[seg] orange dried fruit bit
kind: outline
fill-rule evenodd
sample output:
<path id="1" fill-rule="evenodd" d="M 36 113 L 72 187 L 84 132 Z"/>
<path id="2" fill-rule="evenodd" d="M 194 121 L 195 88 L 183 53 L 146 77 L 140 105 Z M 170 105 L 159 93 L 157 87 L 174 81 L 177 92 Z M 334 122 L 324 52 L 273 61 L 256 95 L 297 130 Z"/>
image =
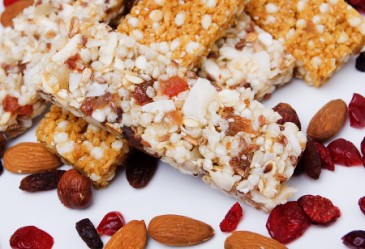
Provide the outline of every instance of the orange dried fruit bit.
<path id="1" fill-rule="evenodd" d="M 255 133 L 253 129 L 252 130 L 251 120 L 238 116 L 228 116 L 227 119 L 229 123 L 229 127 L 227 133 L 228 136 L 234 136 L 239 132 L 251 133 Z"/>
<path id="2" fill-rule="evenodd" d="M 182 78 L 178 76 L 174 76 L 165 81 L 160 81 L 160 88 L 163 94 L 169 96 L 167 97 L 171 98 L 178 95 L 181 92 L 185 91 L 189 89 L 189 87 L 186 81 Z"/>

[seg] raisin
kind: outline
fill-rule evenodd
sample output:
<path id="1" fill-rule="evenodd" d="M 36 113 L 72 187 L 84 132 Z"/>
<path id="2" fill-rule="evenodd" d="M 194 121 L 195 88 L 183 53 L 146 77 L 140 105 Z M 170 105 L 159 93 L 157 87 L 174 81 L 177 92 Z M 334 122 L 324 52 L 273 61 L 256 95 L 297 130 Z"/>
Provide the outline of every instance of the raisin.
<path id="1" fill-rule="evenodd" d="M 335 221 L 335 220 L 341 216 L 341 213 L 339 208 L 333 205 L 333 203 L 328 199 L 324 197 L 317 195 L 316 196 L 310 195 L 304 195 L 298 199 L 298 203 L 301 207 L 312 223 L 317 224 L 325 225 Z"/>
<path id="2" fill-rule="evenodd" d="M 273 110 L 281 115 L 282 118 L 281 119 L 277 121 L 277 123 L 282 125 L 287 122 L 291 122 L 294 123 L 301 131 L 301 123 L 298 116 L 296 112 L 289 104 L 285 103 L 280 103 L 274 107 Z"/>
<path id="3" fill-rule="evenodd" d="M 4 170 L 4 169 L 1 159 L 0 162 L 0 175 L 2 175 L 2 174 Z"/>
<path id="4" fill-rule="evenodd" d="M 314 140 L 313 142 L 320 156 L 322 168 L 327 169 L 331 171 L 334 171 L 335 167 L 334 163 L 331 157 L 331 155 L 327 147 L 324 146 L 321 142 L 317 141 Z"/>
<path id="5" fill-rule="evenodd" d="M 62 176 L 65 172 L 64 170 L 50 170 L 50 171 L 39 173 L 29 175 L 22 179 L 19 188 L 24 191 L 29 192 L 45 191 L 47 190 L 56 189 L 59 181 Z"/>
<path id="6" fill-rule="evenodd" d="M 365 215 L 365 196 L 364 196 L 360 198 L 358 202 L 358 204 L 360 208 L 360 209 Z"/>
<path id="7" fill-rule="evenodd" d="M 360 153 L 353 143 L 344 139 L 340 138 L 335 140 L 330 143 L 327 147 L 329 149 L 332 159 L 335 164 L 345 165 L 346 166 L 354 166 L 361 165 L 362 161 Z"/>
<path id="8" fill-rule="evenodd" d="M 345 1 L 359 11 L 363 11 L 361 12 L 365 11 L 365 1 L 363 0 L 347 0 Z"/>
<path id="9" fill-rule="evenodd" d="M 243 216 L 243 210 L 241 206 L 237 201 L 230 209 L 226 215 L 225 216 L 225 217 L 219 225 L 222 232 L 231 232 L 235 230 L 237 228 L 238 224 L 242 218 Z"/>
<path id="10" fill-rule="evenodd" d="M 99 224 L 97 228 L 97 231 L 99 235 L 106 235 L 110 236 L 114 235 L 117 231 L 125 225 L 125 221 L 124 218 L 120 212 L 116 211 L 112 211 L 112 212 L 107 213 Z"/>
<path id="11" fill-rule="evenodd" d="M 51 249 L 54 243 L 54 241 L 52 237 L 46 232 L 34 226 L 26 226 L 18 229 L 13 234 L 10 239 L 10 247 L 13 249 Z"/>
<path id="12" fill-rule="evenodd" d="M 356 63 L 355 66 L 357 70 L 361 72 L 365 72 L 365 52 L 361 52 L 356 59 Z"/>
<path id="13" fill-rule="evenodd" d="M 163 94 L 169 96 L 167 97 L 171 98 L 178 95 L 181 92 L 185 91 L 189 89 L 187 82 L 185 80 L 178 76 L 174 76 L 164 81 L 161 80 L 159 83 L 160 83 L 160 88 Z"/>
<path id="14" fill-rule="evenodd" d="M 362 95 L 355 93 L 354 92 L 351 102 L 349 103 L 348 112 L 350 122 L 350 126 L 351 126 L 355 128 L 361 128 L 365 126 L 365 99 Z"/>
<path id="15" fill-rule="evenodd" d="M 303 235 L 303 234 L 311 224 L 309 219 L 296 201 L 292 201 L 277 206 L 272 210 L 267 220 L 266 227 L 271 237 L 284 244 L 288 243 L 298 238 Z"/>
<path id="16" fill-rule="evenodd" d="M 312 139 L 308 137 L 307 138 L 307 143 L 306 148 L 303 153 L 299 162 L 298 167 L 297 165 L 298 170 L 302 168 L 310 178 L 314 179 L 318 179 L 320 176 L 322 164 L 320 155 L 317 150 Z"/>
<path id="17" fill-rule="evenodd" d="M 1 133 L 0 134 L 0 159 L 3 155 L 3 153 L 4 153 L 7 146 L 7 138 L 5 134 Z"/>
<path id="18" fill-rule="evenodd" d="M 89 248 L 94 249 L 102 249 L 103 247 L 103 243 L 100 237 L 91 221 L 87 218 L 81 220 L 76 223 L 76 229 L 79 235 L 87 245 Z"/>
<path id="19" fill-rule="evenodd" d="M 155 158 L 145 154 L 137 150 L 134 150 L 128 159 L 126 166 L 126 176 L 129 183 L 132 187 L 137 188 L 143 188 L 149 183 L 153 176 L 157 168 L 158 164 L 158 160 Z"/>
<path id="20" fill-rule="evenodd" d="M 152 102 L 152 98 L 149 97 L 146 92 L 148 87 L 153 86 L 154 81 L 147 81 L 143 83 L 137 85 L 134 92 L 133 93 L 133 97 L 135 100 L 137 104 L 142 106 L 151 102 Z"/>
<path id="21" fill-rule="evenodd" d="M 365 248 L 365 231 L 361 230 L 355 230 L 348 233 L 342 237 L 343 243 L 344 244 L 350 248 L 363 249 Z"/>

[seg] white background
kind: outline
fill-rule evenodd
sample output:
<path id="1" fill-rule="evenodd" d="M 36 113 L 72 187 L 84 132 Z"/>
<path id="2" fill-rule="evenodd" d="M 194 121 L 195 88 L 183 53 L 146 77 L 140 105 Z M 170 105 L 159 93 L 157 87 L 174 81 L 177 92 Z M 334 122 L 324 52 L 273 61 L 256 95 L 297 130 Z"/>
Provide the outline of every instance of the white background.
<path id="1" fill-rule="evenodd" d="M 201 220 L 211 225 L 216 231 L 215 236 L 209 241 L 192 248 L 223 248 L 224 240 L 229 234 L 220 232 L 219 224 L 236 200 L 209 188 L 199 178 L 182 174 L 168 165 L 161 163 L 153 179 L 145 189 L 137 190 L 130 187 L 122 170 L 107 189 L 93 191 L 94 200 L 92 206 L 84 210 L 74 210 L 64 207 L 59 201 L 55 190 L 42 193 L 25 193 L 18 188 L 23 175 L 16 175 L 5 171 L 0 177 L 0 249 L 10 248 L 9 239 L 13 232 L 21 226 L 34 225 L 46 231 L 53 236 L 55 241 L 54 248 L 60 249 L 71 248 L 87 248 L 86 244 L 81 240 L 75 229 L 75 222 L 87 217 L 97 226 L 101 219 L 107 212 L 116 210 L 121 211 L 127 221 L 135 219 L 145 220 L 146 224 L 155 216 L 168 213 L 184 215 Z M 295 200 L 305 194 L 319 194 L 332 200 L 342 211 L 342 216 L 333 224 L 326 227 L 312 225 L 303 236 L 286 246 L 293 249 L 306 248 L 345 248 L 340 240 L 343 235 L 353 230 L 361 229 L 365 230 L 365 217 L 361 212 L 357 203 L 359 198 L 365 195 L 365 169 L 361 166 L 349 168 L 337 165 L 334 173 L 324 169 L 319 180 L 312 180 L 304 175 L 290 179 L 289 185 L 297 187 L 300 191 L 290 200 Z M 356 71 L 354 57 L 343 69 L 332 78 L 330 82 L 320 89 L 309 87 L 299 80 L 294 80 L 288 85 L 276 91 L 271 98 L 265 104 L 271 108 L 280 102 L 286 102 L 292 105 L 297 111 L 302 123 L 303 130 L 306 129 L 311 118 L 317 111 L 321 107 L 330 100 L 341 98 L 348 104 L 355 92 L 365 95 L 365 74 Z M 249 230 L 268 236 L 265 226 L 268 215 L 241 203 L 244 210 L 244 216 L 239 225 L 237 230 Z M 365 133 L 365 129 L 359 129 L 351 128 L 348 119 L 345 126 L 337 137 L 341 137 L 351 141 L 359 148 Z M 33 128 L 19 138 L 11 142 L 10 145 L 25 141 L 36 141 L 34 133 L 37 122 Z M 147 248 L 168 248 L 149 239 Z M 110 238 L 103 237 L 104 243 Z M 0 9 L 4 8 L 1 1 Z"/>

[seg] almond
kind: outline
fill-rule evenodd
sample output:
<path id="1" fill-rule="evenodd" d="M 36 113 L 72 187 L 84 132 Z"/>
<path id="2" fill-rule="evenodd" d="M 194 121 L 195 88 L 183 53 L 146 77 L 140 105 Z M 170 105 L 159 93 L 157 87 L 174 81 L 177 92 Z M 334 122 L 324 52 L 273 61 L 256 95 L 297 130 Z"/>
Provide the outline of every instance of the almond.
<path id="1" fill-rule="evenodd" d="M 1 24 L 5 27 L 12 26 L 13 22 L 13 18 L 14 18 L 19 14 L 26 8 L 33 4 L 34 2 L 34 0 L 19 0 L 8 6 L 1 15 Z"/>
<path id="2" fill-rule="evenodd" d="M 347 111 L 347 106 L 345 102 L 341 99 L 337 99 L 329 102 L 320 109 L 314 116 L 311 120 L 308 126 L 307 131 L 307 135 L 313 139 L 321 141 L 328 139 L 332 137 L 338 133 L 344 125 L 346 119 Z"/>
<path id="3" fill-rule="evenodd" d="M 148 232 L 151 237 L 155 240 L 163 244 L 173 246 L 189 246 L 197 244 L 204 242 L 208 240 L 214 236 L 214 232 L 213 228 L 209 225 L 203 222 L 188 217 L 177 215 L 161 215 L 153 218 L 150 222 L 148 228 Z"/>
<path id="4" fill-rule="evenodd" d="M 23 142 L 9 148 L 5 152 L 3 157 L 4 163 L 4 167 L 9 171 L 15 173 L 22 173 L 27 174 L 36 173 L 57 168 L 62 165 L 60 159 L 49 151 L 47 149 L 43 144 L 32 142 Z"/>
<path id="5" fill-rule="evenodd" d="M 227 249 L 240 249 L 244 248 L 255 249 L 259 249 L 263 248 L 268 249 L 287 249 L 287 247 L 275 240 L 261 235 L 259 234 L 247 231 L 234 231 L 225 241 L 224 248 Z"/>
<path id="6" fill-rule="evenodd" d="M 146 247 L 147 239 L 147 232 L 145 222 L 143 221 L 132 220 L 115 233 L 108 242 L 105 247 L 105 249 L 143 249 Z"/>

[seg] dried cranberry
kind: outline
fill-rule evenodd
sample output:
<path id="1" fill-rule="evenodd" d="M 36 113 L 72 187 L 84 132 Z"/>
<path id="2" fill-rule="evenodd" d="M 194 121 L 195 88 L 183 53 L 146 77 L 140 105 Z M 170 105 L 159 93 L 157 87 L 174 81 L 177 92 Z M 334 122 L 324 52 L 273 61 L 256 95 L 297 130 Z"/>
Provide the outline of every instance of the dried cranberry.
<path id="1" fill-rule="evenodd" d="M 17 1 L 19 0 L 4 0 L 3 3 L 4 3 L 4 7 L 7 7 Z"/>
<path id="2" fill-rule="evenodd" d="M 309 219 L 296 201 L 292 201 L 287 203 L 276 206 L 271 212 L 266 223 L 266 227 L 271 237 L 275 239 L 284 244 L 288 243 L 300 237 L 307 229 L 311 224 Z"/>
<path id="3" fill-rule="evenodd" d="M 360 198 L 358 202 L 358 204 L 360 208 L 360 209 L 365 215 L 365 196 L 364 196 Z"/>
<path id="4" fill-rule="evenodd" d="M 83 240 L 88 246 L 89 248 L 94 249 L 102 249 L 103 247 L 103 243 L 100 237 L 91 221 L 87 218 L 81 220 L 76 223 L 76 229 L 78 233 Z"/>
<path id="5" fill-rule="evenodd" d="M 306 148 L 303 153 L 297 167 L 299 172 L 300 169 L 304 169 L 304 170 L 309 177 L 313 179 L 318 179 L 320 176 L 322 164 L 320 155 L 316 147 L 313 142 L 313 140 L 309 137 L 307 137 L 307 143 Z"/>
<path id="6" fill-rule="evenodd" d="M 222 232 L 230 232 L 234 231 L 237 227 L 238 223 L 239 223 L 243 216 L 243 210 L 241 206 L 237 201 L 230 209 L 226 215 L 225 216 L 225 217 L 220 224 L 220 228 Z"/>
<path id="7" fill-rule="evenodd" d="M 330 143 L 327 147 L 329 149 L 332 159 L 335 164 L 345 165 L 346 166 L 354 166 L 361 165 L 362 161 L 360 153 L 353 143 L 344 139 L 340 138 L 335 140 Z"/>
<path id="8" fill-rule="evenodd" d="M 356 59 L 356 63 L 355 65 L 356 69 L 362 72 L 365 72 L 365 52 L 361 52 Z"/>
<path id="9" fill-rule="evenodd" d="M 24 191 L 29 192 L 45 191 L 47 190 L 56 189 L 59 181 L 62 176 L 66 171 L 64 170 L 50 170 L 50 171 L 39 173 L 37 173 L 29 175 L 22 179 L 19 188 Z"/>
<path id="10" fill-rule="evenodd" d="M 362 95 L 355 93 L 354 93 L 351 101 L 348 108 L 348 113 L 350 121 L 350 125 L 353 127 L 357 128 L 361 128 L 365 126 L 365 99 Z"/>
<path id="11" fill-rule="evenodd" d="M 322 168 L 334 171 L 335 167 L 334 163 L 331 157 L 331 155 L 327 147 L 324 146 L 321 142 L 317 141 L 314 140 L 313 142 L 320 156 Z"/>
<path id="12" fill-rule="evenodd" d="M 362 249 L 364 249 L 365 247 L 365 231 L 361 230 L 355 230 L 348 233 L 342 237 L 343 243 L 347 246 L 351 248 Z"/>
<path id="13" fill-rule="evenodd" d="M 324 197 L 317 195 L 316 196 L 310 195 L 305 195 L 298 199 L 298 203 L 301 207 L 306 215 L 308 216 L 312 223 L 324 225 L 328 224 L 334 221 L 342 215 L 339 208 L 333 205 L 333 203 L 328 199 Z"/>
<path id="14" fill-rule="evenodd" d="M 125 221 L 121 213 L 117 211 L 114 211 L 107 213 L 99 224 L 97 228 L 97 231 L 99 235 L 106 235 L 110 236 L 114 235 L 117 231 L 125 225 Z"/>
<path id="15" fill-rule="evenodd" d="M 353 7 L 359 11 L 365 11 L 365 1 L 363 0 L 346 0 L 346 2 L 353 6 Z"/>
<path id="16" fill-rule="evenodd" d="M 46 232 L 34 226 L 26 226 L 16 230 L 10 239 L 10 245 L 12 249 L 51 249 L 54 243 L 54 241 L 52 237 Z"/>

